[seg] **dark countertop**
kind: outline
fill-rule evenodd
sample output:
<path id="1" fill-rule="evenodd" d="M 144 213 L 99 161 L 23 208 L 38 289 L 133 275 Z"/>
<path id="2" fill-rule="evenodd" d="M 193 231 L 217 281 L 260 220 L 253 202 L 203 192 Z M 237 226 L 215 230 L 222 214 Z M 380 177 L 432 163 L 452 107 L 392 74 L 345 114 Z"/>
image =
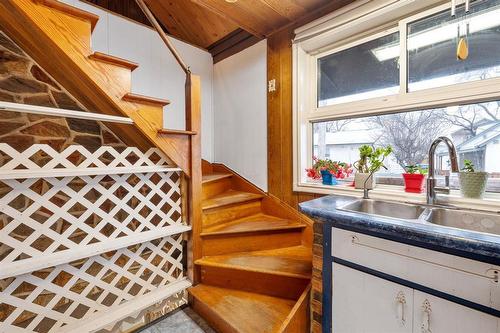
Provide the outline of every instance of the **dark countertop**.
<path id="1" fill-rule="evenodd" d="M 299 204 L 302 212 L 314 219 L 337 228 L 349 230 L 373 236 L 433 250 L 493 264 L 500 265 L 500 236 L 459 229 L 445 227 L 433 224 L 402 220 L 345 211 L 336 209 L 358 198 L 330 195 Z"/>

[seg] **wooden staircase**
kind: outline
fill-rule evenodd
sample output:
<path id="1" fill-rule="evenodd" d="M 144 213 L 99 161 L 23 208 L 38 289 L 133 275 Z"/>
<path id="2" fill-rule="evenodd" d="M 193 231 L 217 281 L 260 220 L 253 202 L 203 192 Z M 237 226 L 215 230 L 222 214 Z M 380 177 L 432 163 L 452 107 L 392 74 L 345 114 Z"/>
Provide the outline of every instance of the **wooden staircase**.
<path id="1" fill-rule="evenodd" d="M 136 63 L 100 52 L 93 52 L 91 45 L 91 33 L 100 18 L 96 15 L 55 0 L 6 0 L 0 2 L 0 24 L 2 29 L 36 61 L 70 92 L 76 98 L 91 111 L 112 115 L 130 117 L 136 126 L 109 124 L 110 128 L 125 142 L 143 149 L 154 146 L 159 148 L 189 176 L 191 172 L 190 147 L 191 138 L 199 133 L 199 128 L 190 128 L 192 120 L 199 121 L 199 115 L 186 115 L 187 131 L 163 129 L 163 107 L 171 102 L 165 100 L 131 93 L 131 72 L 138 67 Z M 191 93 L 199 94 L 199 78 L 189 73 L 187 83 L 192 89 Z M 187 96 L 186 106 L 190 106 L 197 101 L 188 101 L 194 96 Z"/>
<path id="2" fill-rule="evenodd" d="M 109 124 L 110 129 L 129 145 L 145 149 L 156 145 L 187 175 L 187 215 L 192 228 L 190 247 L 193 260 L 191 277 L 197 285 L 189 290 L 192 307 L 220 332 L 286 332 L 299 333 L 307 331 L 311 268 L 312 227 L 298 212 L 266 194 L 237 175 L 220 165 L 207 166 L 202 179 L 200 124 L 200 79 L 187 72 L 186 89 L 186 130 L 163 129 L 163 107 L 169 101 L 131 93 L 131 73 L 138 65 L 125 59 L 93 51 L 91 47 L 91 33 L 99 18 L 95 15 L 54 0 L 1 0 L 0 5 L 0 25 L 3 30 L 77 99 L 90 110 L 110 115 L 130 117 L 135 125 Z"/>
<path id="3" fill-rule="evenodd" d="M 308 316 L 307 310 L 312 258 L 310 239 L 310 229 L 298 213 L 270 197 L 223 166 L 215 165 L 210 167 L 203 176 L 202 195 L 203 223 L 200 235 L 201 249 L 201 257 L 194 262 L 200 274 L 200 284 L 189 289 L 191 303 L 194 309 L 216 329 L 221 332 L 297 332 L 307 332 Z"/>

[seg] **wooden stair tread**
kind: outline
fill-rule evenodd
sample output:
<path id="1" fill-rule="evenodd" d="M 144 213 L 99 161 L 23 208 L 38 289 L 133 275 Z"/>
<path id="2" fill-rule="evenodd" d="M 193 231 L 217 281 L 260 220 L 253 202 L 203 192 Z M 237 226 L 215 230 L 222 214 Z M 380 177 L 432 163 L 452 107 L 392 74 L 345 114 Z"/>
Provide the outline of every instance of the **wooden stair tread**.
<path id="1" fill-rule="evenodd" d="M 158 134 L 165 134 L 184 135 L 195 135 L 198 133 L 195 131 L 182 130 L 172 129 L 159 129 L 158 132 Z"/>
<path id="2" fill-rule="evenodd" d="M 100 52 L 95 52 L 89 56 L 90 59 L 104 62 L 125 68 L 129 69 L 132 71 L 136 69 L 139 65 L 137 63 L 124 59 L 114 56 L 110 55 Z"/>
<path id="3" fill-rule="evenodd" d="M 258 200 L 264 197 L 263 195 L 254 193 L 238 191 L 234 190 L 230 190 L 205 200 L 203 200 L 202 205 L 202 209 L 206 210 L 207 209 L 217 208 L 234 204 L 242 203 L 250 201 Z"/>
<path id="4" fill-rule="evenodd" d="M 170 101 L 168 100 L 152 97 L 136 94 L 131 93 L 127 93 L 121 98 L 125 101 L 136 103 L 150 104 L 151 105 L 164 106 L 170 104 Z"/>
<path id="5" fill-rule="evenodd" d="M 209 174 L 203 175 L 202 179 L 202 183 L 204 184 L 216 181 L 221 179 L 228 178 L 232 177 L 232 174 L 228 173 L 213 173 Z"/>
<path id="6" fill-rule="evenodd" d="M 312 254 L 310 249 L 304 246 L 295 246 L 293 247 L 283 248 L 268 250 L 247 252 L 235 253 L 213 256 L 207 256 L 200 259 L 194 263 L 201 265 L 229 268 L 274 274 L 278 275 L 310 279 L 312 270 Z"/>
<path id="7" fill-rule="evenodd" d="M 49 7 L 67 14 L 68 15 L 83 19 L 88 21 L 91 25 L 91 31 L 93 31 L 99 19 L 99 16 L 95 14 L 59 1 L 57 0 L 36 0 L 36 2 L 41 4 L 47 7 Z"/>
<path id="8" fill-rule="evenodd" d="M 295 305 L 295 301 L 271 296 L 248 292 L 200 284 L 189 289 L 189 293 L 195 298 L 195 310 L 197 310 L 196 302 L 201 302 L 206 311 L 220 318 L 207 317 L 210 323 L 219 322 L 218 327 L 222 332 L 258 333 L 266 333 L 277 332 Z"/>
<path id="9" fill-rule="evenodd" d="M 259 214 L 251 216 L 245 218 L 211 226 L 204 228 L 200 236 L 220 235 L 223 234 L 244 233 L 248 232 L 271 231 L 279 230 L 300 229 L 304 228 L 306 226 L 301 223 L 263 214 Z"/>

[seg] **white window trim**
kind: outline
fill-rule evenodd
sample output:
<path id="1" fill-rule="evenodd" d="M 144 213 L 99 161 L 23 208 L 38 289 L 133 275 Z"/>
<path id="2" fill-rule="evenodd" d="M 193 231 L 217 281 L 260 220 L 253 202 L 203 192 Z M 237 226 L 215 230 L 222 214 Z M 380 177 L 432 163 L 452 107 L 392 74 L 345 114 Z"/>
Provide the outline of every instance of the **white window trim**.
<path id="1" fill-rule="evenodd" d="M 342 10 L 296 30 L 297 35 L 292 48 L 293 56 L 293 191 L 303 192 L 360 196 L 360 191 L 346 186 L 327 186 L 308 182 L 303 177 L 303 170 L 311 166 L 313 122 L 391 113 L 398 111 L 408 111 L 482 102 L 500 98 L 500 78 L 468 82 L 447 86 L 412 92 L 407 92 L 406 67 L 407 62 L 406 43 L 406 28 L 408 23 L 451 7 L 449 1 L 431 0 L 422 1 L 418 4 L 426 7 L 415 12 L 415 2 L 407 0 L 377 0 L 353 3 Z M 358 45 L 395 31 L 397 26 L 400 32 L 401 49 L 400 92 L 393 95 L 321 107 L 317 107 L 317 58 Z M 457 191 L 444 199 L 453 204 L 469 208 L 478 208 L 486 210 L 500 211 L 500 194 L 488 194 L 486 199 L 478 200 L 461 198 Z M 414 202 L 426 201 L 423 195 L 405 193 L 400 186 L 380 186 L 372 192 L 375 198 Z M 353 36 L 347 36 L 343 45 L 340 40 L 325 46 L 325 35 L 335 36 L 340 28 L 344 34 L 350 27 L 358 31 L 366 27 L 359 40 L 354 40 Z M 369 26 L 381 16 L 398 17 L 383 23 L 377 27 Z M 400 13 L 388 15 L 389 9 Z M 374 2 L 378 8 L 374 8 Z M 434 5 L 429 9 L 430 4 Z"/>

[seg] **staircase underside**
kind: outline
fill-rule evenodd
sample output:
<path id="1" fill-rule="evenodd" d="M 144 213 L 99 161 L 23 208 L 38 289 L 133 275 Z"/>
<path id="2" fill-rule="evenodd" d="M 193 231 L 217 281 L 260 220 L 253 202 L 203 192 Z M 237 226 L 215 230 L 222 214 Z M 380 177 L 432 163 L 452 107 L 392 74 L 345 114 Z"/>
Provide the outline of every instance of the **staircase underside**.
<path id="1" fill-rule="evenodd" d="M 163 126 L 163 107 L 168 101 L 131 93 L 131 73 L 138 65 L 127 60 L 97 52 L 91 50 L 91 32 L 98 19 L 95 15 L 54 0 L 6 0 L 0 2 L 0 27 L 26 52 L 61 84 L 90 111 L 116 116 L 125 116 L 134 120 L 134 126 L 121 124 L 109 123 L 108 127 L 124 142 L 131 146 L 137 147 L 144 151 L 154 146 L 159 148 L 188 175 L 190 174 L 190 140 L 193 133 L 180 131 L 176 133 L 162 132 Z M 199 88 L 199 79 L 192 78 L 193 89 Z"/>

